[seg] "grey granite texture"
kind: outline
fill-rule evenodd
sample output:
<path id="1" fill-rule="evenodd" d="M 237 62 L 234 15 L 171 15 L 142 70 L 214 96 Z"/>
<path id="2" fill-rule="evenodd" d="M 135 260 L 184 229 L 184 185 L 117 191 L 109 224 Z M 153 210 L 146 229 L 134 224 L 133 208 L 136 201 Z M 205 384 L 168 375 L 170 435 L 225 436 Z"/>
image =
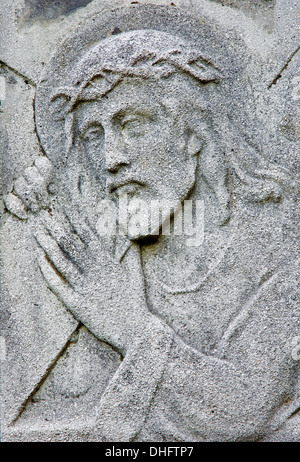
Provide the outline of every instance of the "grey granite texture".
<path id="1" fill-rule="evenodd" d="M 1 215 L 1 439 L 10 441 L 300 441 L 299 190 L 299 102 L 300 98 L 299 7 L 295 1 L 267 0 L 141 1 L 137 4 L 126 0 L 49 2 L 3 0 L 0 7 L 0 83 Z"/>

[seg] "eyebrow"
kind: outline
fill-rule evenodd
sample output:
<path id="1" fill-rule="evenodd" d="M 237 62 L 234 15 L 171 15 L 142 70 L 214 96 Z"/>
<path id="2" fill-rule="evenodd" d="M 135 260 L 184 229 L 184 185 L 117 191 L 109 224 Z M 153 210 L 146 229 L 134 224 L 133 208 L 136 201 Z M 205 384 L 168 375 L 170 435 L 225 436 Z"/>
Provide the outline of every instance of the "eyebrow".
<path id="1" fill-rule="evenodd" d="M 117 119 L 126 119 L 127 117 L 134 116 L 145 116 L 150 119 L 153 118 L 153 111 L 143 109 L 133 108 L 128 107 L 130 108 L 122 109 L 121 110 L 116 112 L 112 117 L 112 120 Z"/>
<path id="2" fill-rule="evenodd" d="M 149 118 L 153 118 L 153 111 L 148 105 L 144 104 L 139 107 L 135 104 L 128 104 L 123 106 L 125 107 L 120 107 L 109 116 L 111 120 L 115 119 L 115 120 L 129 116 L 130 114 L 141 115 L 145 116 Z M 80 134 L 82 134 L 88 129 L 93 126 L 103 126 L 99 118 L 99 114 L 96 110 L 91 113 L 86 115 L 85 119 L 81 125 L 79 122 L 78 126 Z M 162 104 L 155 104 L 155 108 L 163 108 Z"/>

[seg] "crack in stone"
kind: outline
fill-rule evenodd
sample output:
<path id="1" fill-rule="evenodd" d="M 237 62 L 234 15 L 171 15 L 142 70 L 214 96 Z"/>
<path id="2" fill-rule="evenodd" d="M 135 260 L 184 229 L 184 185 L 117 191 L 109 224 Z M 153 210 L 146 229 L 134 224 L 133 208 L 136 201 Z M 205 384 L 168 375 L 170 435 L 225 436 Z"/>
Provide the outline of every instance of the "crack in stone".
<path id="1" fill-rule="evenodd" d="M 4 66 L 10 71 L 11 71 L 23 79 L 26 84 L 29 84 L 35 87 L 36 87 L 36 83 L 30 78 L 26 76 L 3 61 L 0 60 L 0 66 Z"/>
<path id="2" fill-rule="evenodd" d="M 268 86 L 268 90 L 269 89 L 274 85 L 276 85 L 277 81 L 282 77 L 282 74 L 286 69 L 294 57 L 298 52 L 300 49 L 300 45 L 290 56 L 285 64 L 281 69 L 279 72 Z"/>

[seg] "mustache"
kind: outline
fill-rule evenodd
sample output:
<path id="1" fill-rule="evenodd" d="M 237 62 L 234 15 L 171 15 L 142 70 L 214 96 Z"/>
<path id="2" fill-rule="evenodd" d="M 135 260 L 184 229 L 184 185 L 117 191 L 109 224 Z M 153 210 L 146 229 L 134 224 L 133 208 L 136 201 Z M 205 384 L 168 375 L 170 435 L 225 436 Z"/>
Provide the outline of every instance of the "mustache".
<path id="1" fill-rule="evenodd" d="M 130 177 L 124 177 L 119 179 L 107 180 L 106 187 L 107 192 L 112 193 L 121 187 L 130 184 L 142 186 L 145 186 L 146 184 L 144 181 L 138 178 Z"/>

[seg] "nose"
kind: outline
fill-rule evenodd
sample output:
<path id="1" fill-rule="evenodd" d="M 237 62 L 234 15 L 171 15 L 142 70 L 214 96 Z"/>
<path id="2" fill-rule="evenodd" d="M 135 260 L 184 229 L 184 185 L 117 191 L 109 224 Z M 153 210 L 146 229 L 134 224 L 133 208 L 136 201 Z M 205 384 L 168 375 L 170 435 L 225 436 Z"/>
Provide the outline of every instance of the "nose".
<path id="1" fill-rule="evenodd" d="M 115 131 L 105 133 L 105 150 L 106 168 L 108 172 L 113 173 L 117 173 L 122 166 L 126 166 L 130 163 L 121 139 Z"/>

